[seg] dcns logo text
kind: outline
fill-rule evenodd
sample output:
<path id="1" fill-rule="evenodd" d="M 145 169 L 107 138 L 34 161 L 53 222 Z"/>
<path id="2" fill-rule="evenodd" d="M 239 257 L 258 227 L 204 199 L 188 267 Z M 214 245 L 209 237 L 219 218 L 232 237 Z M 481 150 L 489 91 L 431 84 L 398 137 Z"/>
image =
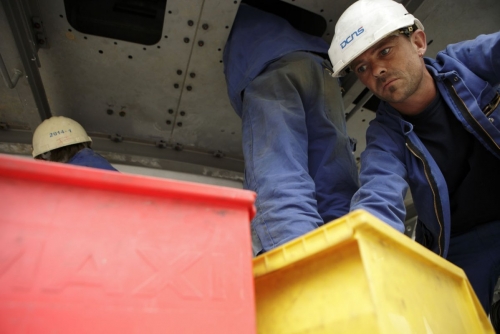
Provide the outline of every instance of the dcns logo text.
<path id="1" fill-rule="evenodd" d="M 356 31 L 355 31 L 350 35 L 343 41 L 340 44 L 341 48 L 344 49 L 348 44 L 352 42 L 355 36 L 360 36 L 364 31 L 363 27 L 361 27 Z"/>

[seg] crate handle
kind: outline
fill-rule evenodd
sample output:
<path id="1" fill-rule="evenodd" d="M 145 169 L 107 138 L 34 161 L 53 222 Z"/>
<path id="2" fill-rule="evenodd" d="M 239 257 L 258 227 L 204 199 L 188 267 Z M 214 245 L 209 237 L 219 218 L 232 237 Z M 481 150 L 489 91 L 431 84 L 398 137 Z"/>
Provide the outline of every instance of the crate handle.
<path id="1" fill-rule="evenodd" d="M 9 89 L 13 89 L 22 75 L 22 71 L 18 69 L 14 69 L 14 75 L 12 79 L 11 79 L 2 57 L 0 53 L 0 71 L 4 80 L 5 83 Z"/>

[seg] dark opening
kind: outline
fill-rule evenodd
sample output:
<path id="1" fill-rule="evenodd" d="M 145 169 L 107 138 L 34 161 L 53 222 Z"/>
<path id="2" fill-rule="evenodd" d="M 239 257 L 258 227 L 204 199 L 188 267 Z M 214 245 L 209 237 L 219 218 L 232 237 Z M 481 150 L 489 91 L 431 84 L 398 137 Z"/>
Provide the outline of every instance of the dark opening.
<path id="1" fill-rule="evenodd" d="M 314 36 L 322 37 L 326 30 L 327 24 L 326 20 L 320 15 L 295 6 L 288 3 L 277 0 L 269 0 L 265 1 L 259 0 L 242 0 L 242 3 L 245 3 L 254 7 L 281 17 L 285 19 L 296 29 Z"/>
<path id="2" fill-rule="evenodd" d="M 374 112 L 376 112 L 381 101 L 379 98 L 374 95 L 373 95 L 364 106 L 364 108 L 368 109 Z"/>
<path id="3" fill-rule="evenodd" d="M 109 38 L 149 45 L 158 43 L 162 36 L 162 31 L 167 0 L 64 0 L 66 10 L 66 14 L 68 21 L 73 28 L 83 33 L 96 35 Z"/>
<path id="4" fill-rule="evenodd" d="M 380 99 L 374 95 L 364 104 L 363 108 L 368 109 L 374 112 L 376 112 L 380 103 Z M 353 104 L 357 104 L 365 95 L 369 93 L 368 87 L 367 89 L 366 87 L 358 96 L 353 102 Z"/>

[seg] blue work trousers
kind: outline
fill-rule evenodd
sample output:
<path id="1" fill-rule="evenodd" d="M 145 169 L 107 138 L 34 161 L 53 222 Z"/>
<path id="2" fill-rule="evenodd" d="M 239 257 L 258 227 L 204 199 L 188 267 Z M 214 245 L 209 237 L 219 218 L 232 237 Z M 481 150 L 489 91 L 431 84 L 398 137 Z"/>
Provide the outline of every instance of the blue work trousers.
<path id="1" fill-rule="evenodd" d="M 455 236 L 450 239 L 450 245 L 447 260 L 462 268 L 466 274 L 478 298 L 486 312 L 489 313 L 493 299 L 495 285 L 500 275 L 500 221 L 496 221 L 476 226 L 468 232 Z"/>
<path id="2" fill-rule="evenodd" d="M 256 205 L 257 213 L 252 222 L 252 234 L 254 255 L 267 251 L 304 234 L 349 212 L 350 199 L 358 187 L 358 175 L 350 139 L 347 135 L 343 103 L 339 84 L 337 80 L 328 75 L 321 65 L 323 58 L 308 52 L 293 52 L 271 63 L 244 91 L 242 116 L 243 148 L 245 163 L 245 180 L 244 187 L 257 193 Z"/>

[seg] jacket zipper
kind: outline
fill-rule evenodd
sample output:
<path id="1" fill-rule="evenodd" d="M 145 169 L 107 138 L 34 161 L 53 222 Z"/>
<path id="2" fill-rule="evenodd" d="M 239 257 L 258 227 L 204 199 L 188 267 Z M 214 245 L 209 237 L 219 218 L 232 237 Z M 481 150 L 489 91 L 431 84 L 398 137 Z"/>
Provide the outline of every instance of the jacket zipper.
<path id="1" fill-rule="evenodd" d="M 452 83 L 446 80 L 446 84 L 452 91 L 453 89 L 454 94 L 451 94 L 452 98 L 457 106 L 459 107 L 459 110 L 462 115 L 467 121 L 468 125 L 469 124 L 475 129 L 479 136 L 481 136 L 485 143 L 489 146 L 492 151 L 497 151 L 500 155 L 500 148 L 491 137 L 487 132 L 472 115 L 464 102 L 460 97 L 457 92 L 455 88 Z"/>
<path id="2" fill-rule="evenodd" d="M 440 227 L 440 231 L 438 239 L 439 255 L 442 256 L 442 247 L 441 245 L 443 233 L 443 226 L 441 217 L 442 215 L 442 211 L 440 203 L 437 198 L 438 196 L 438 192 L 437 187 L 434 182 L 431 181 L 430 168 L 426 160 L 421 152 L 417 152 L 417 148 L 407 139 L 406 146 L 411 153 L 421 161 L 424 167 L 424 173 L 428 182 L 430 187 L 433 194 L 433 198 L 435 214 Z M 425 239 L 425 233 L 424 236 Z"/>
<path id="3" fill-rule="evenodd" d="M 487 117 L 499 106 L 500 102 L 500 92 L 496 92 L 496 94 L 492 101 L 483 109 L 483 112 Z"/>

